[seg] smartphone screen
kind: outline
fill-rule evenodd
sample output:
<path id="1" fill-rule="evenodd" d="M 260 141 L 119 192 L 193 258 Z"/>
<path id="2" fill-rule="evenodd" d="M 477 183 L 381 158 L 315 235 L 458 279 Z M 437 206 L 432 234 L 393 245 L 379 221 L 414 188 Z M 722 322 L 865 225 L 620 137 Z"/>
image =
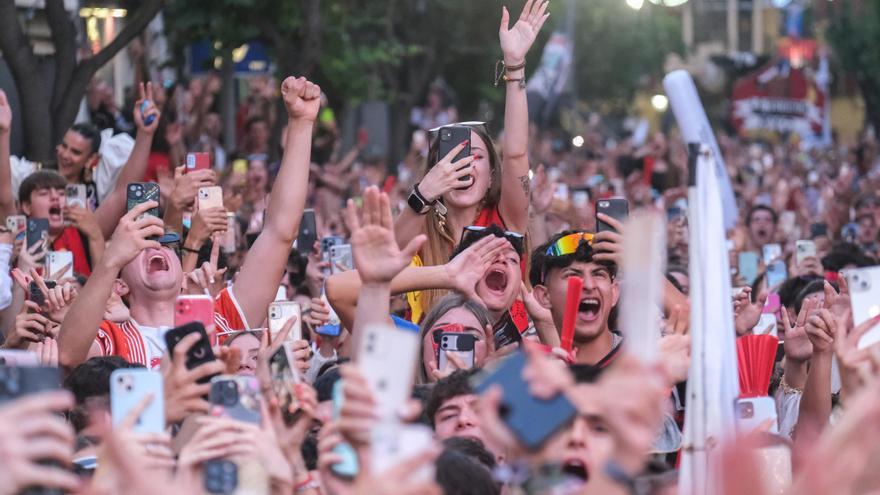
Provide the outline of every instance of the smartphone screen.
<path id="1" fill-rule="evenodd" d="M 300 225 L 299 232 L 296 243 L 298 252 L 307 255 L 311 253 L 317 240 L 317 228 L 314 209 L 307 209 L 304 210 Z"/>

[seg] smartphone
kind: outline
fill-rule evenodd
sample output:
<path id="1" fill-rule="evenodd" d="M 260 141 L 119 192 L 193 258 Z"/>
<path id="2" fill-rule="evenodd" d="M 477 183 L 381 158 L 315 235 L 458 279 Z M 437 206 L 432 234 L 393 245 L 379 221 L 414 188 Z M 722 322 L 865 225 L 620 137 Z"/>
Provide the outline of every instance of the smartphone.
<path id="1" fill-rule="evenodd" d="M 165 333 L 165 341 L 169 353 L 173 358 L 175 347 L 183 338 L 192 333 L 196 333 L 200 335 L 199 340 L 187 351 L 185 363 L 187 369 L 192 369 L 197 367 L 202 364 L 214 361 L 215 357 L 212 349 L 211 344 L 203 324 L 197 321 L 194 321 L 172 329 Z M 199 380 L 199 383 L 207 383 L 211 381 L 212 377 L 206 377 Z"/>
<path id="2" fill-rule="evenodd" d="M 782 248 L 780 244 L 773 243 L 771 244 L 765 244 L 762 248 L 762 253 L 764 264 L 768 266 L 782 256 Z"/>
<path id="3" fill-rule="evenodd" d="M 150 201 L 154 201 L 158 203 L 160 196 L 159 187 L 157 183 L 147 182 L 140 182 L 136 183 L 129 183 L 127 186 L 126 206 L 126 211 L 129 211 L 138 205 Z M 154 216 L 160 218 L 158 206 L 148 210 L 145 214 Z"/>
<path id="4" fill-rule="evenodd" d="M 828 228 L 826 223 L 814 223 L 810 225 L 810 235 L 812 239 L 819 237 L 827 237 L 828 233 Z"/>
<path id="5" fill-rule="evenodd" d="M 464 333 L 441 333 L 440 338 L 438 361 L 438 369 L 442 372 L 453 371 L 458 369 L 449 358 L 449 354 L 454 355 L 468 370 L 474 366 L 474 351 L 476 339 L 475 335 Z"/>
<path id="6" fill-rule="evenodd" d="M 767 287 L 772 288 L 784 282 L 787 278 L 787 269 L 783 260 L 778 260 L 768 264 L 766 272 L 767 282 Z"/>
<path id="7" fill-rule="evenodd" d="M 853 323 L 858 325 L 880 314 L 880 266 L 874 266 L 845 270 L 843 271 L 849 289 Z M 858 348 L 863 349 L 880 342 L 880 327 L 875 325 L 859 339 Z"/>
<path id="8" fill-rule="evenodd" d="M 30 281 L 28 288 L 28 300 L 34 302 L 40 306 L 43 306 L 46 302 L 46 297 L 40 287 L 35 281 Z M 47 288 L 51 289 L 56 286 L 56 282 L 51 280 L 45 280 Z"/>
<path id="9" fill-rule="evenodd" d="M 211 186 L 209 187 L 203 187 L 199 188 L 197 197 L 198 199 L 198 206 L 199 210 L 213 208 L 221 208 L 224 206 L 223 201 L 223 191 L 221 186 Z"/>
<path id="10" fill-rule="evenodd" d="M 563 183 L 556 183 L 554 190 L 553 197 L 556 200 L 565 202 L 569 200 L 570 194 L 569 188 L 567 184 Z"/>
<path id="11" fill-rule="evenodd" d="M 240 234 L 238 223 L 236 219 L 236 214 L 233 212 L 227 212 L 227 228 L 223 236 L 222 241 L 221 250 L 227 254 L 236 253 Z"/>
<path id="12" fill-rule="evenodd" d="M 111 415 L 113 425 L 118 425 L 144 398 L 148 394 L 152 394 L 152 399 L 136 421 L 134 431 L 138 433 L 163 433 L 165 429 L 165 417 L 163 387 L 163 380 L 160 372 L 141 368 L 125 368 L 115 370 L 111 373 L 110 382 Z"/>
<path id="13" fill-rule="evenodd" d="M 38 242 L 43 241 L 45 249 L 49 249 L 48 240 L 49 220 L 45 218 L 27 218 L 26 237 L 27 249 L 29 250 Z"/>
<path id="14" fill-rule="evenodd" d="M 775 293 L 768 294 L 768 295 L 761 313 L 776 314 L 780 310 L 781 306 L 781 302 L 779 294 Z"/>
<path id="15" fill-rule="evenodd" d="M 777 321 L 776 315 L 771 313 L 762 313 L 757 324 L 753 330 L 753 334 L 758 335 L 771 335 L 778 338 Z"/>
<path id="16" fill-rule="evenodd" d="M 472 130 L 466 126 L 449 125 L 439 128 L 438 154 L 437 159 L 441 160 L 445 157 L 457 146 L 463 142 L 467 142 L 464 147 L 452 160 L 453 163 L 471 155 L 471 147 L 470 140 Z M 472 176 L 469 173 L 458 180 L 465 182 L 470 181 Z"/>
<path id="17" fill-rule="evenodd" d="M 214 327 L 214 301 L 210 296 L 204 295 L 179 295 L 175 301 L 174 320 L 175 327 L 180 327 L 193 322 L 200 322 L 206 330 Z"/>
<path id="18" fill-rule="evenodd" d="M 549 399 L 539 399 L 529 394 L 529 385 L 523 378 L 523 370 L 527 363 L 527 358 L 525 352 L 517 351 L 492 371 L 486 370 L 470 379 L 476 394 L 483 394 L 494 385 L 499 385 L 502 391 L 501 401 L 499 414 L 501 418 L 523 446 L 530 451 L 536 451 L 553 435 L 568 424 L 578 412 L 568 399 L 561 393 Z"/>
<path id="19" fill-rule="evenodd" d="M 410 396 L 419 356 L 420 345 L 418 332 L 392 325 L 373 324 L 366 327 L 358 342 L 356 357 L 357 366 L 367 380 L 377 406 L 376 411 L 379 417 L 384 420 L 396 418 L 397 412 Z"/>
<path id="20" fill-rule="evenodd" d="M 47 263 L 46 276 L 51 277 L 55 280 L 60 280 L 71 279 L 74 277 L 73 262 L 73 253 L 70 251 L 49 251 L 47 255 Z"/>
<path id="21" fill-rule="evenodd" d="M 245 376 L 219 375 L 212 378 L 209 400 L 220 412 L 220 416 L 248 423 L 259 425 L 261 420 L 261 397 L 259 380 L 255 377 Z M 232 459 L 214 459 L 206 462 L 204 470 L 205 474 L 204 484 L 206 488 L 210 486 L 223 486 L 225 491 L 212 493 L 223 493 L 235 495 L 245 495 L 269 493 L 269 478 L 264 466 L 256 458 L 238 458 Z"/>
<path id="22" fill-rule="evenodd" d="M 326 236 L 321 239 L 321 251 L 322 261 L 329 263 L 330 261 L 330 251 L 332 247 L 339 245 L 343 245 L 345 242 L 344 238 L 337 236 Z M 322 269 L 326 277 L 332 274 L 332 265 Z"/>
<path id="23" fill-rule="evenodd" d="M 348 442 L 341 442 L 333 448 L 333 452 L 342 460 L 330 467 L 335 475 L 345 479 L 352 479 L 356 477 L 359 472 L 359 464 L 357 454 L 353 447 Z M 344 394 L 343 392 L 344 382 L 341 378 L 334 383 L 332 393 L 332 416 L 335 422 L 339 420 L 344 402 Z"/>
<path id="24" fill-rule="evenodd" d="M 759 272 L 759 257 L 757 253 L 752 251 L 745 251 L 738 254 L 738 273 L 747 284 L 751 284 L 757 279 Z"/>
<path id="25" fill-rule="evenodd" d="M 67 206 L 78 206 L 82 208 L 87 208 L 87 193 L 85 184 L 67 184 L 65 190 L 66 202 Z"/>
<path id="26" fill-rule="evenodd" d="M 596 204 L 596 213 L 602 213 L 623 223 L 627 220 L 629 209 L 628 201 L 624 198 L 611 198 L 607 199 L 598 200 Z M 601 221 L 596 217 L 596 232 L 615 231 L 611 225 Z"/>
<path id="27" fill-rule="evenodd" d="M 390 424 L 381 424 L 374 428 L 371 434 L 371 440 L 370 471 L 377 475 L 385 472 L 403 462 L 431 448 L 434 442 L 434 434 L 430 428 L 421 424 L 404 424 L 392 423 Z M 429 481 L 435 479 L 435 468 L 433 463 L 430 463 L 412 475 L 416 480 Z"/>
<path id="28" fill-rule="evenodd" d="M 32 394 L 47 391 L 61 389 L 61 376 L 59 368 L 38 366 L 32 367 L 0 366 L 0 404 Z"/>
<path id="29" fill-rule="evenodd" d="M 299 415 L 300 411 L 295 388 L 296 384 L 301 382 L 298 372 L 292 367 L 288 358 L 288 354 L 284 348 L 280 348 L 269 358 L 269 363 L 270 375 L 273 388 L 278 400 L 281 413 L 283 419 L 288 426 L 292 425 Z"/>
<path id="30" fill-rule="evenodd" d="M 36 367 L 40 365 L 36 354 L 33 352 L 23 350 L 7 349 L 0 349 L 0 367 Z"/>
<path id="31" fill-rule="evenodd" d="M 21 240 L 25 238 L 27 226 L 27 217 L 23 215 L 9 215 L 6 219 L 6 227 L 15 234 L 15 240 Z"/>
<path id="32" fill-rule="evenodd" d="M 275 301 L 268 306 L 268 318 L 269 336 L 270 342 L 274 342 L 286 323 L 292 318 L 296 320 L 287 337 L 287 342 L 290 342 L 302 339 L 302 315 L 300 303 L 289 301 Z"/>
<path id="33" fill-rule="evenodd" d="M 210 156 L 209 152 L 193 152 L 191 153 L 187 153 L 186 160 L 185 173 L 187 173 L 198 170 L 211 169 Z"/>
<path id="34" fill-rule="evenodd" d="M 810 240 L 797 240 L 796 243 L 796 262 L 799 266 L 805 258 L 812 257 L 816 257 L 816 246 L 814 241 Z"/>
<path id="35" fill-rule="evenodd" d="M 350 244 L 341 244 L 330 247 L 329 258 L 331 269 L 331 273 L 335 274 L 354 269 L 354 265 L 352 253 L 352 248 Z"/>
<path id="36" fill-rule="evenodd" d="M 299 231 L 296 243 L 297 250 L 299 253 L 307 255 L 311 253 L 317 240 L 317 228 L 314 210 L 312 209 L 305 209 L 300 224 Z"/>
<path id="37" fill-rule="evenodd" d="M 736 407 L 737 429 L 742 433 L 750 433 L 754 431 L 767 420 L 772 420 L 769 432 L 774 434 L 778 434 L 778 421 L 776 407 L 774 399 L 767 397 L 752 397 L 750 398 L 741 398 L 736 401 Z"/>
<path id="38" fill-rule="evenodd" d="M 318 327 L 314 330 L 317 334 L 329 337 L 339 337 L 341 332 L 341 324 L 326 324 Z"/>
<path id="39" fill-rule="evenodd" d="M 575 207 L 580 208 L 584 208 L 588 206 L 590 198 L 588 189 L 583 188 L 573 188 L 571 192 L 571 197 L 572 203 Z"/>

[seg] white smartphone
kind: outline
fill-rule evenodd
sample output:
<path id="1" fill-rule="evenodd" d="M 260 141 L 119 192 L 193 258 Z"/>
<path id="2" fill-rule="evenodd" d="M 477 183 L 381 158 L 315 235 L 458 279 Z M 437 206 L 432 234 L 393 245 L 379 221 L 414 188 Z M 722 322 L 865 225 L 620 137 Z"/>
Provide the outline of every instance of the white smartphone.
<path id="1" fill-rule="evenodd" d="M 381 420 L 394 420 L 397 416 L 397 412 L 410 396 L 419 355 L 419 339 L 418 332 L 389 325 L 374 324 L 367 326 L 359 337 L 356 356 L 356 363 L 369 385 L 377 405 L 377 412 Z"/>
<path id="2" fill-rule="evenodd" d="M 268 324 L 270 341 L 274 341 L 290 318 L 295 317 L 296 320 L 287 337 L 286 341 L 289 342 L 302 339 L 302 323 L 301 308 L 299 303 L 290 301 L 275 301 L 269 305 L 268 312 Z"/>
<path id="3" fill-rule="evenodd" d="M 69 251 L 49 251 L 47 255 L 47 276 L 53 280 L 60 280 L 71 279 L 74 277 L 73 262 L 73 253 Z"/>
<path id="4" fill-rule="evenodd" d="M 815 242 L 811 240 L 796 240 L 796 262 L 799 266 L 805 258 L 812 257 L 816 257 L 816 249 Z"/>
<path id="5" fill-rule="evenodd" d="M 9 215 L 6 219 L 6 227 L 15 234 L 16 240 L 20 240 L 24 239 L 26 231 L 27 223 L 27 217 L 24 215 Z"/>
<path id="6" fill-rule="evenodd" d="M 69 184 L 65 186 L 66 206 L 78 206 L 82 208 L 87 208 L 87 193 L 85 184 Z"/>
<path id="7" fill-rule="evenodd" d="M 165 429 L 165 413 L 162 376 L 160 372 L 146 369 L 128 368 L 130 369 L 118 369 L 112 372 L 110 379 L 110 392 L 112 421 L 114 425 L 119 424 L 143 399 L 148 394 L 152 394 L 152 399 L 137 419 L 133 431 L 140 433 L 162 433 Z"/>
<path id="8" fill-rule="evenodd" d="M 225 253 L 230 254 L 236 252 L 239 238 L 239 228 L 235 212 L 227 212 L 227 228 L 225 233 L 222 238 L 221 250 Z"/>
<path id="9" fill-rule="evenodd" d="M 874 266 L 845 270 L 844 273 L 850 294 L 853 323 L 858 325 L 880 314 L 880 266 Z M 880 327 L 875 325 L 859 339 L 858 348 L 862 349 L 880 342 Z"/>
<path id="10" fill-rule="evenodd" d="M 766 421 L 772 418 L 772 423 L 768 433 L 778 434 L 778 420 L 775 402 L 771 397 L 754 397 L 752 398 L 741 398 L 736 401 L 736 406 L 737 428 L 739 432 L 747 434 L 754 431 Z"/>
<path id="11" fill-rule="evenodd" d="M 375 474 L 383 473 L 397 465 L 431 448 L 434 442 L 433 430 L 423 425 L 416 424 L 385 423 L 375 427 L 371 433 L 372 438 L 371 447 L 371 471 Z M 428 463 L 425 467 L 410 475 L 413 479 L 426 481 L 433 480 L 435 476 L 434 463 Z"/>
<path id="12" fill-rule="evenodd" d="M 198 205 L 199 209 L 218 208 L 223 208 L 223 194 L 222 187 L 218 186 L 210 186 L 208 187 L 201 187 L 198 191 Z"/>
<path id="13" fill-rule="evenodd" d="M 769 313 L 762 313 L 758 322 L 752 331 L 756 335 L 770 335 L 778 337 L 777 320 L 775 314 Z"/>
<path id="14" fill-rule="evenodd" d="M 0 349 L 0 367 L 36 367 L 40 365 L 37 355 L 34 352 L 22 350 L 6 349 Z"/>
<path id="15" fill-rule="evenodd" d="M 342 244 L 340 245 L 334 245 L 330 247 L 329 255 L 331 266 L 331 273 L 335 274 L 347 271 L 353 270 L 354 266 L 352 252 L 352 248 L 350 244 Z"/>
<path id="16" fill-rule="evenodd" d="M 782 256 L 782 248 L 780 244 L 772 243 L 774 244 L 767 244 L 762 247 L 762 253 L 764 264 L 769 266 L 773 262 Z"/>
<path id="17" fill-rule="evenodd" d="M 442 372 L 451 372 L 458 369 L 448 356 L 453 355 L 466 367 L 462 369 L 469 369 L 474 366 L 475 356 L 475 345 L 476 339 L 474 335 L 466 333 L 456 332 L 443 332 L 440 337 L 438 360 L 438 369 Z"/>

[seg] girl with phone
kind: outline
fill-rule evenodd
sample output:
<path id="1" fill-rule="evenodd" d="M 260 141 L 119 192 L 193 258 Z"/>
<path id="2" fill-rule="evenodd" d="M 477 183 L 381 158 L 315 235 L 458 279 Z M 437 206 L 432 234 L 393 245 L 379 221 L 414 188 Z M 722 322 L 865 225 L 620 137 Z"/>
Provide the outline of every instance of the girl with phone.
<path id="1" fill-rule="evenodd" d="M 438 338 L 445 333 L 461 333 L 472 335 L 475 339 L 473 350 L 473 364 L 478 367 L 483 365 L 486 359 L 494 350 L 493 336 L 487 328 L 491 329 L 491 317 L 487 309 L 481 304 L 460 294 L 451 294 L 439 300 L 425 317 L 420 328 L 420 334 L 422 351 L 417 380 L 418 383 L 435 383 L 443 372 L 439 365 L 440 344 Z"/>

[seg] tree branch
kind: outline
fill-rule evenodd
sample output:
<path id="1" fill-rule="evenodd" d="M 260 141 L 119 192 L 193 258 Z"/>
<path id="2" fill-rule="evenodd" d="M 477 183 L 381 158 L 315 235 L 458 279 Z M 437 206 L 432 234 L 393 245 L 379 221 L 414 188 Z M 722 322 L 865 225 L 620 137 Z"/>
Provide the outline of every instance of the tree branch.
<path id="1" fill-rule="evenodd" d="M 63 0 L 46 0 L 45 10 L 55 52 L 54 58 L 56 67 L 51 105 L 53 109 L 58 107 L 70 82 L 76 67 L 76 31 L 74 25 L 65 9 Z"/>

